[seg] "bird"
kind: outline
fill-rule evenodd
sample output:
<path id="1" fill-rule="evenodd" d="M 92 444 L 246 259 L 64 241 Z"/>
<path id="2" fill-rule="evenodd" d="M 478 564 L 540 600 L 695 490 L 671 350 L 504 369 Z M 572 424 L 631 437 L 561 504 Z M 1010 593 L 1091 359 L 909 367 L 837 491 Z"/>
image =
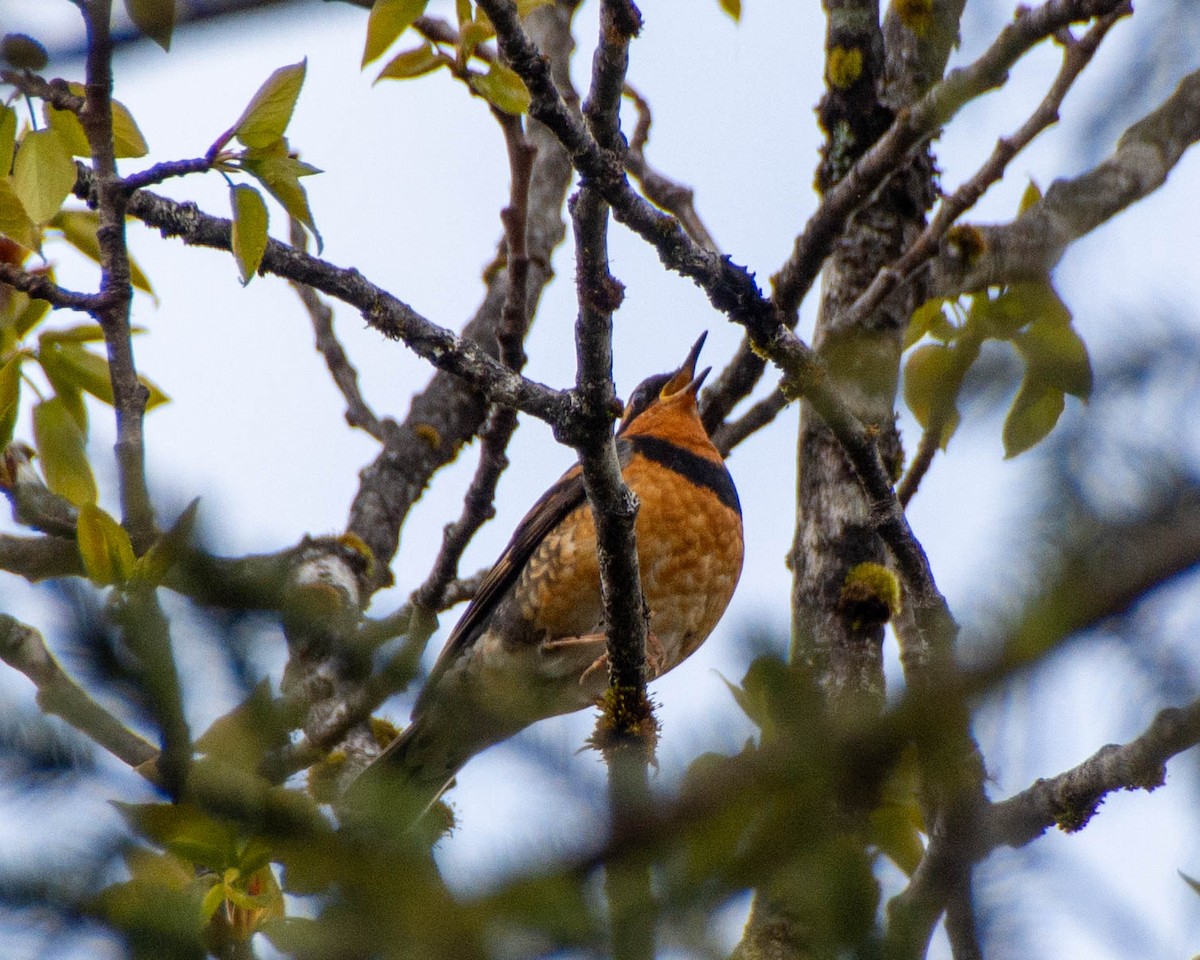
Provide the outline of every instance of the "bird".
<path id="1" fill-rule="evenodd" d="M 427 809 L 474 755 L 541 719 L 586 708 L 601 697 L 607 684 L 605 632 L 595 528 L 578 463 L 553 484 L 525 516 L 448 638 L 414 706 L 410 725 L 384 749 L 359 779 L 381 770 L 415 790 Z M 618 427 L 616 444 L 624 481 L 640 500 L 635 526 L 643 593 L 649 612 L 647 662 L 653 677 L 666 673 L 692 654 L 711 633 L 730 601 L 741 572 L 744 551 L 741 507 L 734 482 L 699 418 L 697 394 L 711 368 L 695 372 L 705 333 L 676 370 L 644 379 L 630 395 Z"/>

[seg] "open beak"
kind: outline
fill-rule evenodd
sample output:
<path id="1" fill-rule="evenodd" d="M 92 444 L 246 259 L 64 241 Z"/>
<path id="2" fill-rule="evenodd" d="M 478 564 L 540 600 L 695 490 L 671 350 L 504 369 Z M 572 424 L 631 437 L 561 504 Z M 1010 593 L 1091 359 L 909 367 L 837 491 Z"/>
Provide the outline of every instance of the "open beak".
<path id="1" fill-rule="evenodd" d="M 698 358 L 707 336 L 707 331 L 701 334 L 689 352 L 684 362 L 673 376 L 662 389 L 661 394 L 664 398 L 675 395 L 686 390 L 695 396 L 712 368 L 706 368 L 697 375 L 695 369 Z"/>

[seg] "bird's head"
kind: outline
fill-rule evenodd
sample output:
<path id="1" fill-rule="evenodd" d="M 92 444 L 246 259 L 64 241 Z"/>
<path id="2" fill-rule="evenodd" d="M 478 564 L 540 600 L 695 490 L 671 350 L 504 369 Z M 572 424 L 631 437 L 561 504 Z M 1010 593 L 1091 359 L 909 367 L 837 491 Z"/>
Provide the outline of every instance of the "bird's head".
<path id="1" fill-rule="evenodd" d="M 707 334 L 703 333 L 698 339 L 681 365 L 673 372 L 655 375 L 644 380 L 635 388 L 626 405 L 617 435 L 626 433 L 637 420 L 636 432 L 650 432 L 660 420 L 682 418 L 699 424 L 697 393 L 712 368 L 706 368 L 697 375 L 695 367 Z"/>

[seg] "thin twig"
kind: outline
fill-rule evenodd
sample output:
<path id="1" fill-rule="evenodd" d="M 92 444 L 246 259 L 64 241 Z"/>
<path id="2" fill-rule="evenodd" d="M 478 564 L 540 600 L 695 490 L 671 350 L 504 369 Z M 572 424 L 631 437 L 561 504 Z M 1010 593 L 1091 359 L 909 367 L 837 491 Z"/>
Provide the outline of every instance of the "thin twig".
<path id="1" fill-rule="evenodd" d="M 510 203 L 501 213 L 507 244 L 507 286 L 497 333 L 501 362 L 519 374 L 527 359 L 524 349 L 524 341 L 529 325 L 528 284 L 530 262 L 527 237 L 529 192 L 536 149 L 526 137 L 520 118 L 500 111 L 493 112 L 505 136 L 511 178 Z M 456 578 L 462 554 L 480 527 L 494 516 L 494 498 L 500 476 L 509 464 L 506 449 L 518 423 L 515 408 L 493 405 L 481 435 L 479 464 L 465 495 L 463 510 L 459 518 L 445 528 L 442 545 L 427 580 L 413 593 L 413 604 L 431 610 L 440 609 L 448 585 Z"/>
<path id="2" fill-rule="evenodd" d="M 978 171 L 958 188 L 952 196 L 944 198 L 937 212 L 929 224 L 898 260 L 880 270 L 868 287 L 847 311 L 843 322 L 850 326 L 859 325 L 867 319 L 896 287 L 907 280 L 936 253 L 942 240 L 955 221 L 978 201 L 990 186 L 1003 176 L 1011 160 L 1040 133 L 1058 121 L 1060 105 L 1080 73 L 1086 68 L 1107 33 L 1118 20 L 1132 13 L 1132 4 L 1125 2 L 1115 10 L 1105 15 L 1078 41 L 1066 40 L 1061 69 L 1041 103 L 1014 134 L 998 141 L 990 157 Z"/>
<path id="3" fill-rule="evenodd" d="M 693 189 L 668 177 L 648 163 L 645 153 L 652 123 L 652 115 L 649 104 L 637 90 L 626 83 L 623 93 L 634 104 L 638 117 L 625 159 L 625 168 L 641 187 L 644 194 L 651 202 L 675 216 L 692 239 L 702 247 L 714 253 L 720 253 L 720 249 L 713 239 L 695 208 Z"/>
<path id="4" fill-rule="evenodd" d="M 0 613 L 0 659 L 29 678 L 36 686 L 38 702 L 42 709 L 61 718 L 131 767 L 137 768 L 156 759 L 160 752 L 154 745 L 129 729 L 98 703 L 66 673 L 48 648 L 39 632 L 7 615 Z"/>
<path id="5" fill-rule="evenodd" d="M 320 298 L 312 287 L 290 279 L 290 284 L 299 297 L 309 316 L 314 332 L 316 349 L 322 355 L 331 376 L 346 402 L 345 420 L 352 427 L 360 428 L 382 444 L 387 444 L 388 433 L 383 422 L 375 414 L 363 397 L 358 385 L 358 376 L 333 328 L 333 309 Z M 306 249 L 307 235 L 301 224 L 293 218 L 290 227 L 290 240 L 296 249 Z"/>
<path id="6" fill-rule="evenodd" d="M 906 111 L 902 111 L 887 132 L 863 155 L 837 184 L 831 187 L 795 242 L 792 253 L 773 279 L 775 303 L 785 316 L 794 313 L 812 285 L 835 240 L 850 217 L 899 166 L 899 161 L 911 150 L 933 136 L 970 101 L 1005 82 L 1011 66 L 1033 46 L 1074 22 L 1105 16 L 1126 5 L 1127 0 L 1049 0 L 1040 7 L 1019 9 L 1013 21 L 1007 24 L 990 47 L 975 62 L 952 71 Z"/>
<path id="7" fill-rule="evenodd" d="M 99 295 L 72 291 L 58 285 L 45 274 L 26 271 L 15 265 L 5 262 L 0 262 L 0 282 L 23 292 L 33 298 L 44 300 L 56 308 L 74 310 L 91 313 L 98 309 L 102 300 Z"/>
<path id="8" fill-rule="evenodd" d="M 775 389 L 766 397 L 756 403 L 738 419 L 726 422 L 713 432 L 712 441 L 723 457 L 727 457 L 734 448 L 754 433 L 770 424 L 782 410 L 786 408 L 789 402 L 780 390 Z"/>

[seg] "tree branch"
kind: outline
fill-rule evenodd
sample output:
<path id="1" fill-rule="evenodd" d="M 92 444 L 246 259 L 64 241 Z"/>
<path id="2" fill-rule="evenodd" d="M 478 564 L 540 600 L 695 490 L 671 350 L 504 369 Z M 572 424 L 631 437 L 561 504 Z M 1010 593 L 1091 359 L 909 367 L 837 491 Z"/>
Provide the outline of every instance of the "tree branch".
<path id="1" fill-rule="evenodd" d="M 528 303 L 529 254 L 527 237 L 529 192 L 536 149 L 525 136 L 519 117 L 494 111 L 505 137 L 511 176 L 510 203 L 501 213 L 506 235 L 508 282 L 497 335 L 501 362 L 518 374 L 527 360 L 523 344 L 529 326 Z M 442 545 L 426 582 L 413 593 L 413 603 L 428 610 L 439 610 L 448 586 L 456 577 L 462 554 L 479 528 L 494 516 L 494 499 L 499 478 L 509 464 L 506 449 L 517 426 L 516 410 L 497 405 L 492 407 L 481 435 L 479 463 L 464 498 L 463 511 L 459 518 L 445 528 Z"/>
<path id="2" fill-rule="evenodd" d="M 978 201 L 990 186 L 1003 176 L 1009 163 L 1041 132 L 1059 120 L 1058 111 L 1066 95 L 1083 69 L 1087 66 L 1109 30 L 1119 19 L 1132 14 L 1132 5 L 1127 2 L 1100 18 L 1081 40 L 1066 40 L 1062 66 L 1045 97 L 1025 122 L 1012 136 L 1000 139 L 986 163 L 951 196 L 944 198 L 934 218 L 898 260 L 882 269 L 846 313 L 844 323 L 857 326 L 874 313 L 893 290 L 908 279 L 936 253 L 939 245 L 955 221 Z"/>
<path id="3" fill-rule="evenodd" d="M 322 355 L 331 376 L 346 402 L 345 419 L 350 426 L 361 429 L 382 444 L 387 443 L 390 430 L 396 430 L 395 422 L 380 420 L 364 399 L 358 385 L 358 374 L 337 337 L 333 325 L 333 310 L 310 286 L 294 281 L 289 281 L 308 313 L 314 332 L 316 349 Z M 290 225 L 290 240 L 295 249 L 306 250 L 307 237 L 303 226 L 293 219 Z"/>
<path id="4" fill-rule="evenodd" d="M 84 106 L 79 116 L 92 152 L 94 201 L 99 215 L 97 234 L 101 272 L 101 302 L 92 314 L 104 331 L 117 425 L 116 453 L 122 510 L 122 518 L 136 547 L 144 548 L 154 536 L 155 522 L 146 479 L 143 425 L 148 390 L 138 379 L 133 353 L 129 315 L 132 297 L 131 274 L 125 231 L 127 193 L 117 171 L 113 138 L 112 93 L 112 43 L 110 33 L 111 0 L 93 0 L 84 10 L 88 36 Z"/>
<path id="5" fill-rule="evenodd" d="M 1186 76 L 1166 102 L 1124 131 L 1113 154 L 1092 170 L 1073 178 L 1056 180 L 1040 200 L 1009 224 L 975 226 L 982 241 L 982 255 L 972 255 L 961 245 L 947 243 L 930 265 L 930 295 L 953 297 L 994 285 L 1044 278 L 1057 263 L 1070 243 L 1160 187 L 1185 151 L 1200 138 L 1200 69 Z"/>
<path id="6" fill-rule="evenodd" d="M 61 718 L 131 767 L 138 768 L 158 758 L 159 751 L 153 744 L 131 731 L 94 700 L 68 675 L 50 652 L 39 632 L 5 614 L 0 614 L 0 659 L 29 678 L 37 689 L 38 704 L 44 710 Z"/>
<path id="7" fill-rule="evenodd" d="M 97 309 L 100 303 L 99 295 L 72 291 L 57 285 L 46 274 L 25 271 L 16 265 L 0 261 L 0 282 L 25 293 L 31 297 L 49 302 L 55 308 L 68 309 L 91 313 Z"/>
<path id="8" fill-rule="evenodd" d="M 899 166 L 904 155 L 934 135 L 969 101 L 1006 82 L 1010 67 L 1032 47 L 1071 23 L 1106 15 L 1125 4 L 1126 0 L 1050 0 L 1037 8 L 1021 7 L 984 54 L 970 65 L 956 69 L 924 94 L 910 109 L 900 113 L 890 128 L 853 166 L 837 184 L 831 187 L 795 242 L 792 254 L 773 279 L 775 303 L 784 315 L 793 314 L 809 290 L 834 242 L 855 210 L 862 206 Z"/>

